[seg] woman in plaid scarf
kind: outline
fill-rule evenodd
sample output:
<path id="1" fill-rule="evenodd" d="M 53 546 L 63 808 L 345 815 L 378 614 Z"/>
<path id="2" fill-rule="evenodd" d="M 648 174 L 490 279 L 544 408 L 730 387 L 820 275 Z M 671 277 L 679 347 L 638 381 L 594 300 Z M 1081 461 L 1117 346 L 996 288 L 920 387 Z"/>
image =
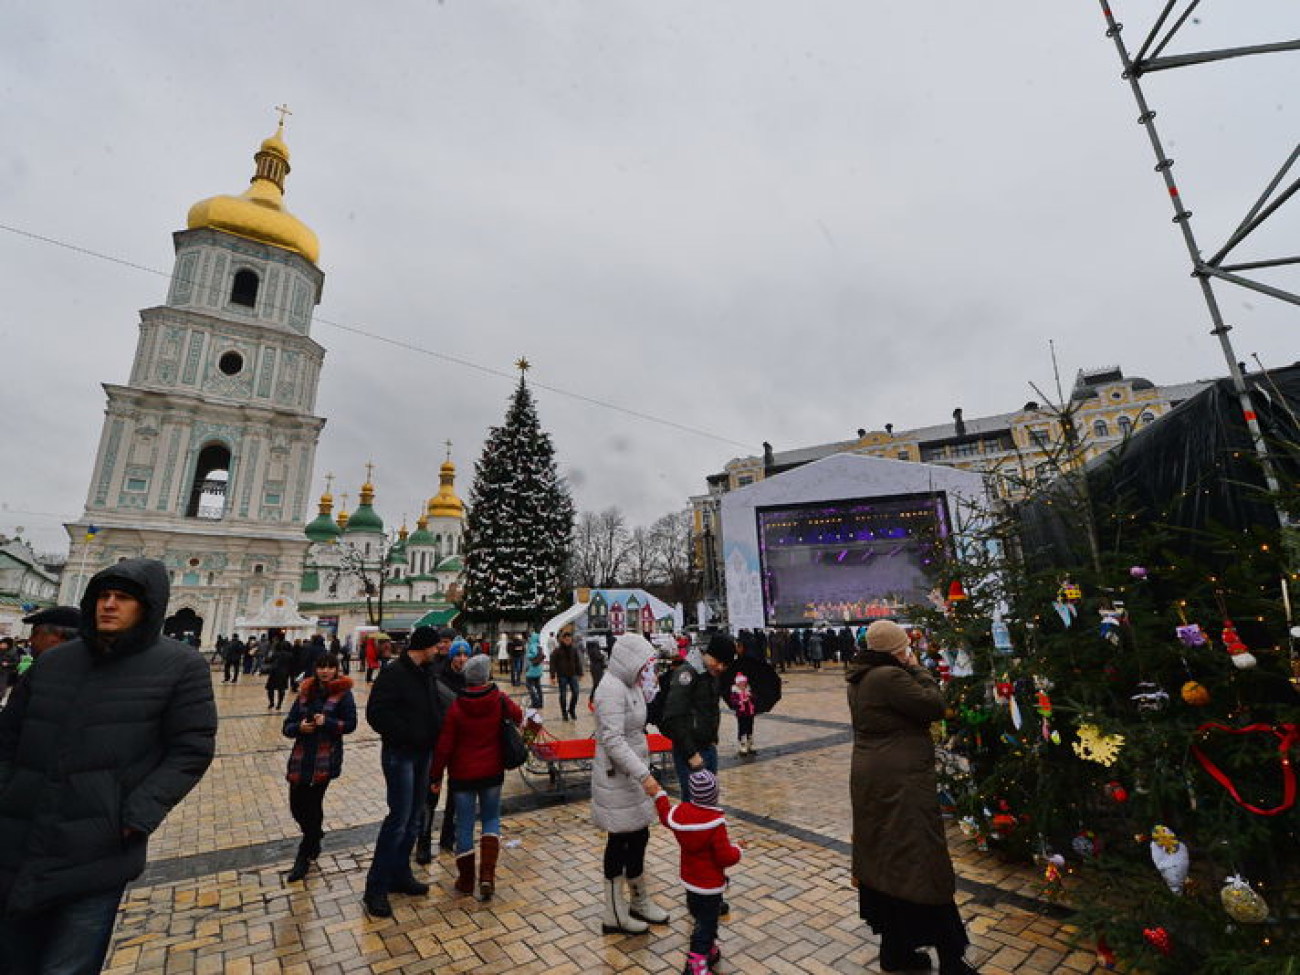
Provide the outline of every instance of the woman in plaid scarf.
<path id="1" fill-rule="evenodd" d="M 283 726 L 284 735 L 295 740 L 288 762 L 286 778 L 289 782 L 290 809 L 303 834 L 294 864 L 286 879 L 289 883 L 302 880 L 320 853 L 323 834 L 323 799 L 330 782 L 340 774 L 343 756 L 343 736 L 354 731 L 358 723 L 351 677 L 340 676 L 338 659 L 333 653 L 325 653 L 317 659 L 314 675 L 303 682 Z"/>

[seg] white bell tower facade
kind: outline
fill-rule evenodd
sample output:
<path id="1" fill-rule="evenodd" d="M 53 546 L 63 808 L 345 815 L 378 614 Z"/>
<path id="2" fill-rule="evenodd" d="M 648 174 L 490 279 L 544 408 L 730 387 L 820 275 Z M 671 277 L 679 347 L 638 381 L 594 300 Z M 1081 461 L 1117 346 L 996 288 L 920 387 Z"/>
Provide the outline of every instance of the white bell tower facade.
<path id="1" fill-rule="evenodd" d="M 325 421 L 314 414 L 324 350 L 310 335 L 312 310 L 320 301 L 324 277 L 317 265 L 319 247 L 313 231 L 283 208 L 283 190 L 290 162 L 281 127 L 255 153 L 256 171 L 245 194 L 201 200 L 190 210 L 187 229 L 174 234 L 176 261 L 165 305 L 142 310 L 138 342 L 128 384 L 104 384 L 108 403 L 83 518 L 66 526 L 72 543 L 59 601 L 77 604 L 90 575 L 122 558 L 141 555 L 163 560 L 173 579 L 167 631 L 211 644 L 218 634 L 231 634 L 236 616 L 255 614 L 272 596 L 297 597 L 307 539 L 302 535 L 316 447 Z"/>

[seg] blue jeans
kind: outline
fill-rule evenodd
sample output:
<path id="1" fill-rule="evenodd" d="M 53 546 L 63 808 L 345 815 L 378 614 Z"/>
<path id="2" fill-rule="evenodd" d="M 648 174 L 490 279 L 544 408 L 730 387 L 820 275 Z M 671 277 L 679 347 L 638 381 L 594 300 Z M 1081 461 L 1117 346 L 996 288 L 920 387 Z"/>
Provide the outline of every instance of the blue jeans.
<path id="1" fill-rule="evenodd" d="M 576 716 L 576 709 L 579 696 L 579 678 L 575 675 L 559 675 L 558 680 L 559 696 L 562 715 Z"/>
<path id="2" fill-rule="evenodd" d="M 388 812 L 380 828 L 371 865 L 366 880 L 366 895 L 384 894 L 411 877 L 410 859 L 428 792 L 431 755 L 428 751 L 413 752 L 396 749 L 384 744 L 381 749 L 381 767 L 385 777 Z"/>
<path id="3" fill-rule="evenodd" d="M 530 700 L 530 706 L 540 710 L 543 706 L 543 694 L 541 677 L 527 677 L 525 681 L 528 689 Z"/>
<path id="4" fill-rule="evenodd" d="M 679 794 L 682 800 L 689 800 L 687 790 L 690 771 L 688 761 L 689 755 L 674 747 L 672 751 L 672 756 L 675 770 L 678 780 Z M 716 745 L 709 745 L 698 750 L 706 768 L 716 774 L 717 770 L 717 752 Z"/>
<path id="5" fill-rule="evenodd" d="M 511 684 L 517 686 L 521 681 L 524 668 L 524 661 L 522 656 L 510 657 L 510 662 Z"/>
<path id="6" fill-rule="evenodd" d="M 15 975 L 93 975 L 101 971 L 108 949 L 125 884 L 107 891 L 90 894 L 34 914 L 0 920 L 0 972 Z"/>
<path id="7" fill-rule="evenodd" d="M 482 824 L 482 835 L 500 836 L 501 802 L 502 785 L 497 785 L 473 790 L 453 791 L 455 814 L 456 840 L 456 856 L 471 852 L 474 848 L 474 833 L 476 812 Z"/>

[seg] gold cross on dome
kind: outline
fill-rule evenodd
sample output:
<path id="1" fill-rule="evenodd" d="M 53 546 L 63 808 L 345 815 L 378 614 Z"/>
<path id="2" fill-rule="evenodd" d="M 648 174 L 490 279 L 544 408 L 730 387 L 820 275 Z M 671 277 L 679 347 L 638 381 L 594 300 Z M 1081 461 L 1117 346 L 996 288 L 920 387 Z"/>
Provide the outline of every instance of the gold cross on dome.
<path id="1" fill-rule="evenodd" d="M 332 493 L 332 486 L 335 476 L 332 472 L 325 475 L 326 485 L 326 493 Z"/>
<path id="2" fill-rule="evenodd" d="M 526 357 L 522 357 L 516 361 L 515 366 L 521 373 L 525 373 L 531 368 L 531 364 Z"/>
<path id="3" fill-rule="evenodd" d="M 373 462 L 367 462 L 365 466 L 367 471 L 367 476 L 366 478 L 367 482 L 371 482 L 373 475 Z"/>
<path id="4" fill-rule="evenodd" d="M 293 113 L 285 103 L 274 107 L 274 110 L 280 114 L 279 123 L 279 127 L 283 127 L 287 115 L 292 115 Z"/>
<path id="5" fill-rule="evenodd" d="M 448 439 L 444 442 L 447 450 L 447 454 L 446 458 L 449 462 L 451 458 L 452 445 L 452 441 Z"/>

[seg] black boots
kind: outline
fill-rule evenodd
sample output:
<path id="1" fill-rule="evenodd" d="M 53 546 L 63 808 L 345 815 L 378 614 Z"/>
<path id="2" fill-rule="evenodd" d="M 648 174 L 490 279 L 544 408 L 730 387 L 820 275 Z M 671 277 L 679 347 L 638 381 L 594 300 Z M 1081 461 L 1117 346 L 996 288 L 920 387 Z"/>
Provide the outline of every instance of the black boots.
<path id="1" fill-rule="evenodd" d="M 417 838 L 414 857 L 416 863 L 420 865 L 428 865 L 433 861 L 432 852 L 431 837 L 426 834 L 422 834 Z"/>
<path id="2" fill-rule="evenodd" d="M 320 855 L 323 832 L 312 835 L 304 836 L 298 847 L 294 863 L 286 877 L 286 882 L 299 882 L 305 878 L 312 865 Z"/>
<path id="3" fill-rule="evenodd" d="M 880 968 L 886 972 L 909 972 L 928 971 L 931 967 L 931 958 L 927 953 L 918 949 L 911 949 L 898 945 L 896 941 L 888 935 L 882 935 L 879 957 Z"/>
<path id="4" fill-rule="evenodd" d="M 286 882 L 300 882 L 305 878 L 310 868 L 311 862 L 305 855 L 300 852 L 297 856 L 292 867 L 286 877 Z"/>

